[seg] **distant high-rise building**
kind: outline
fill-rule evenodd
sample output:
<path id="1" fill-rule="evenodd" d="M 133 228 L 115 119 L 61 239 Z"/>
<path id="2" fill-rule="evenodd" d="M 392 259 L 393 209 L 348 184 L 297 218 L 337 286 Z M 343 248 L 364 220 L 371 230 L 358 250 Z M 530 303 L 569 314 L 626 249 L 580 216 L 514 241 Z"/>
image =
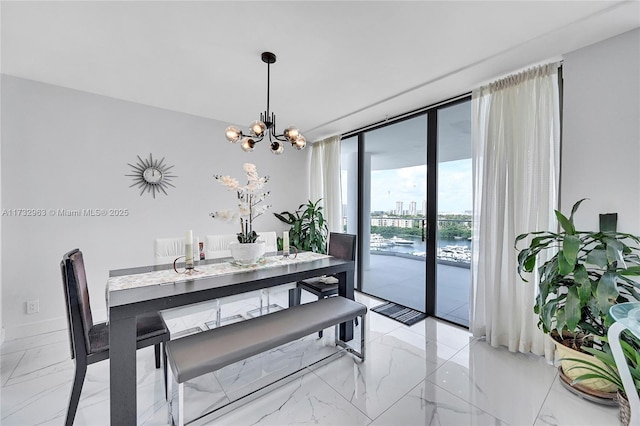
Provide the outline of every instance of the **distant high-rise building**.
<path id="1" fill-rule="evenodd" d="M 412 201 L 410 202 L 409 211 L 409 215 L 411 215 L 413 216 L 417 214 L 417 210 L 416 209 L 417 205 L 416 201 Z"/>
<path id="2" fill-rule="evenodd" d="M 396 203 L 396 207 L 395 214 L 398 215 L 402 215 L 403 213 L 403 202 L 401 201 L 397 201 Z"/>

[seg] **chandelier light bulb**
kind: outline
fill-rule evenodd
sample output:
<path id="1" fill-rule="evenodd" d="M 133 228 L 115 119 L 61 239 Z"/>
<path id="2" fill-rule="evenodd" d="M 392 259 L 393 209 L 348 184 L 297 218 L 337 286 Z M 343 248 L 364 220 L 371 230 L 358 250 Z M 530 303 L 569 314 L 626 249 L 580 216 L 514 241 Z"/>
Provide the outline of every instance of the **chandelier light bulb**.
<path id="1" fill-rule="evenodd" d="M 241 131 L 236 127 L 234 126 L 228 126 L 225 132 L 226 136 L 226 137 L 230 142 L 235 143 L 239 141 L 242 135 Z"/>
<path id="2" fill-rule="evenodd" d="M 284 149 L 284 147 L 282 143 L 275 141 L 273 143 L 272 141 L 270 148 L 272 153 L 276 155 L 279 155 L 283 153 Z"/>
<path id="3" fill-rule="evenodd" d="M 299 134 L 300 134 L 298 129 L 295 127 L 291 126 L 287 128 L 286 128 L 284 132 L 284 135 L 286 139 L 292 143 L 294 143 L 296 140 Z"/>
<path id="4" fill-rule="evenodd" d="M 254 137 L 259 137 L 263 136 L 266 129 L 266 127 L 265 123 L 259 120 L 254 120 L 256 121 L 252 122 L 250 127 L 251 133 Z"/>
<path id="5" fill-rule="evenodd" d="M 246 152 L 250 152 L 254 150 L 255 145 L 255 141 L 252 138 L 244 137 L 241 142 L 241 146 L 242 150 Z"/>
<path id="6" fill-rule="evenodd" d="M 297 150 L 302 150 L 306 145 L 306 138 L 301 134 L 299 134 L 295 141 L 293 145 Z"/>

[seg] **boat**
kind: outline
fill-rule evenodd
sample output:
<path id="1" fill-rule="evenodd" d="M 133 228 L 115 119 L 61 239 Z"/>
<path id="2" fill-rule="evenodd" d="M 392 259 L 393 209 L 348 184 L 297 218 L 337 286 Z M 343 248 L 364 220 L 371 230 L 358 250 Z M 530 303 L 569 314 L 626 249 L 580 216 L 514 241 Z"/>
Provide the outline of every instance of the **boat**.
<path id="1" fill-rule="evenodd" d="M 370 247 L 373 248 L 382 248 L 387 247 L 392 245 L 389 241 L 380 235 L 378 234 L 371 234 Z"/>
<path id="2" fill-rule="evenodd" d="M 391 244 L 396 245 L 413 245 L 413 241 L 411 240 L 403 239 L 396 236 L 394 236 L 388 240 Z"/>
<path id="3" fill-rule="evenodd" d="M 438 259 L 454 262 L 465 263 L 471 263 L 471 251 L 468 247 L 464 246 L 453 245 L 449 245 L 444 247 L 438 248 L 438 253 L 437 255 Z"/>

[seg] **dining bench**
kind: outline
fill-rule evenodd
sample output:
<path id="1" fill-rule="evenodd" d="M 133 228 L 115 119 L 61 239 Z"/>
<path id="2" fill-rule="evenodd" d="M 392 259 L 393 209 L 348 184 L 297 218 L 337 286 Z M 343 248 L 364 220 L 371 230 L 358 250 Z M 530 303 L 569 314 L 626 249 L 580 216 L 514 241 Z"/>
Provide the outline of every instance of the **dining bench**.
<path id="1" fill-rule="evenodd" d="M 366 306 L 341 296 L 337 296 L 295 306 L 269 314 L 195 334 L 167 342 L 165 347 L 167 358 L 173 377 L 170 381 L 173 385 L 178 384 L 177 391 L 171 391 L 170 416 L 174 424 L 184 425 L 184 383 L 195 378 L 218 370 L 226 366 L 283 345 L 332 326 L 336 326 L 336 345 L 355 355 L 363 362 L 365 358 L 365 341 L 364 337 Z M 340 324 L 356 319 L 361 316 L 360 327 L 360 352 L 357 351 L 338 338 L 338 328 Z"/>

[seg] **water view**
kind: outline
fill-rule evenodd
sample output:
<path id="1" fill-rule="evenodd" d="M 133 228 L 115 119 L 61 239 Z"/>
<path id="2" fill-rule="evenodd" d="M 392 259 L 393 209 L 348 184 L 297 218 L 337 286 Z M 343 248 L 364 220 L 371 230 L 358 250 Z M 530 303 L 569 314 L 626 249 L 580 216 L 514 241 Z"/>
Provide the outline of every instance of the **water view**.
<path id="1" fill-rule="evenodd" d="M 426 241 L 422 241 L 420 237 L 409 236 L 385 238 L 378 234 L 371 234 L 371 244 L 370 248 L 372 252 L 385 252 L 409 254 L 416 256 L 426 256 Z M 462 263 L 470 263 L 471 257 L 471 241 L 467 239 L 438 239 L 438 259 Z"/>

